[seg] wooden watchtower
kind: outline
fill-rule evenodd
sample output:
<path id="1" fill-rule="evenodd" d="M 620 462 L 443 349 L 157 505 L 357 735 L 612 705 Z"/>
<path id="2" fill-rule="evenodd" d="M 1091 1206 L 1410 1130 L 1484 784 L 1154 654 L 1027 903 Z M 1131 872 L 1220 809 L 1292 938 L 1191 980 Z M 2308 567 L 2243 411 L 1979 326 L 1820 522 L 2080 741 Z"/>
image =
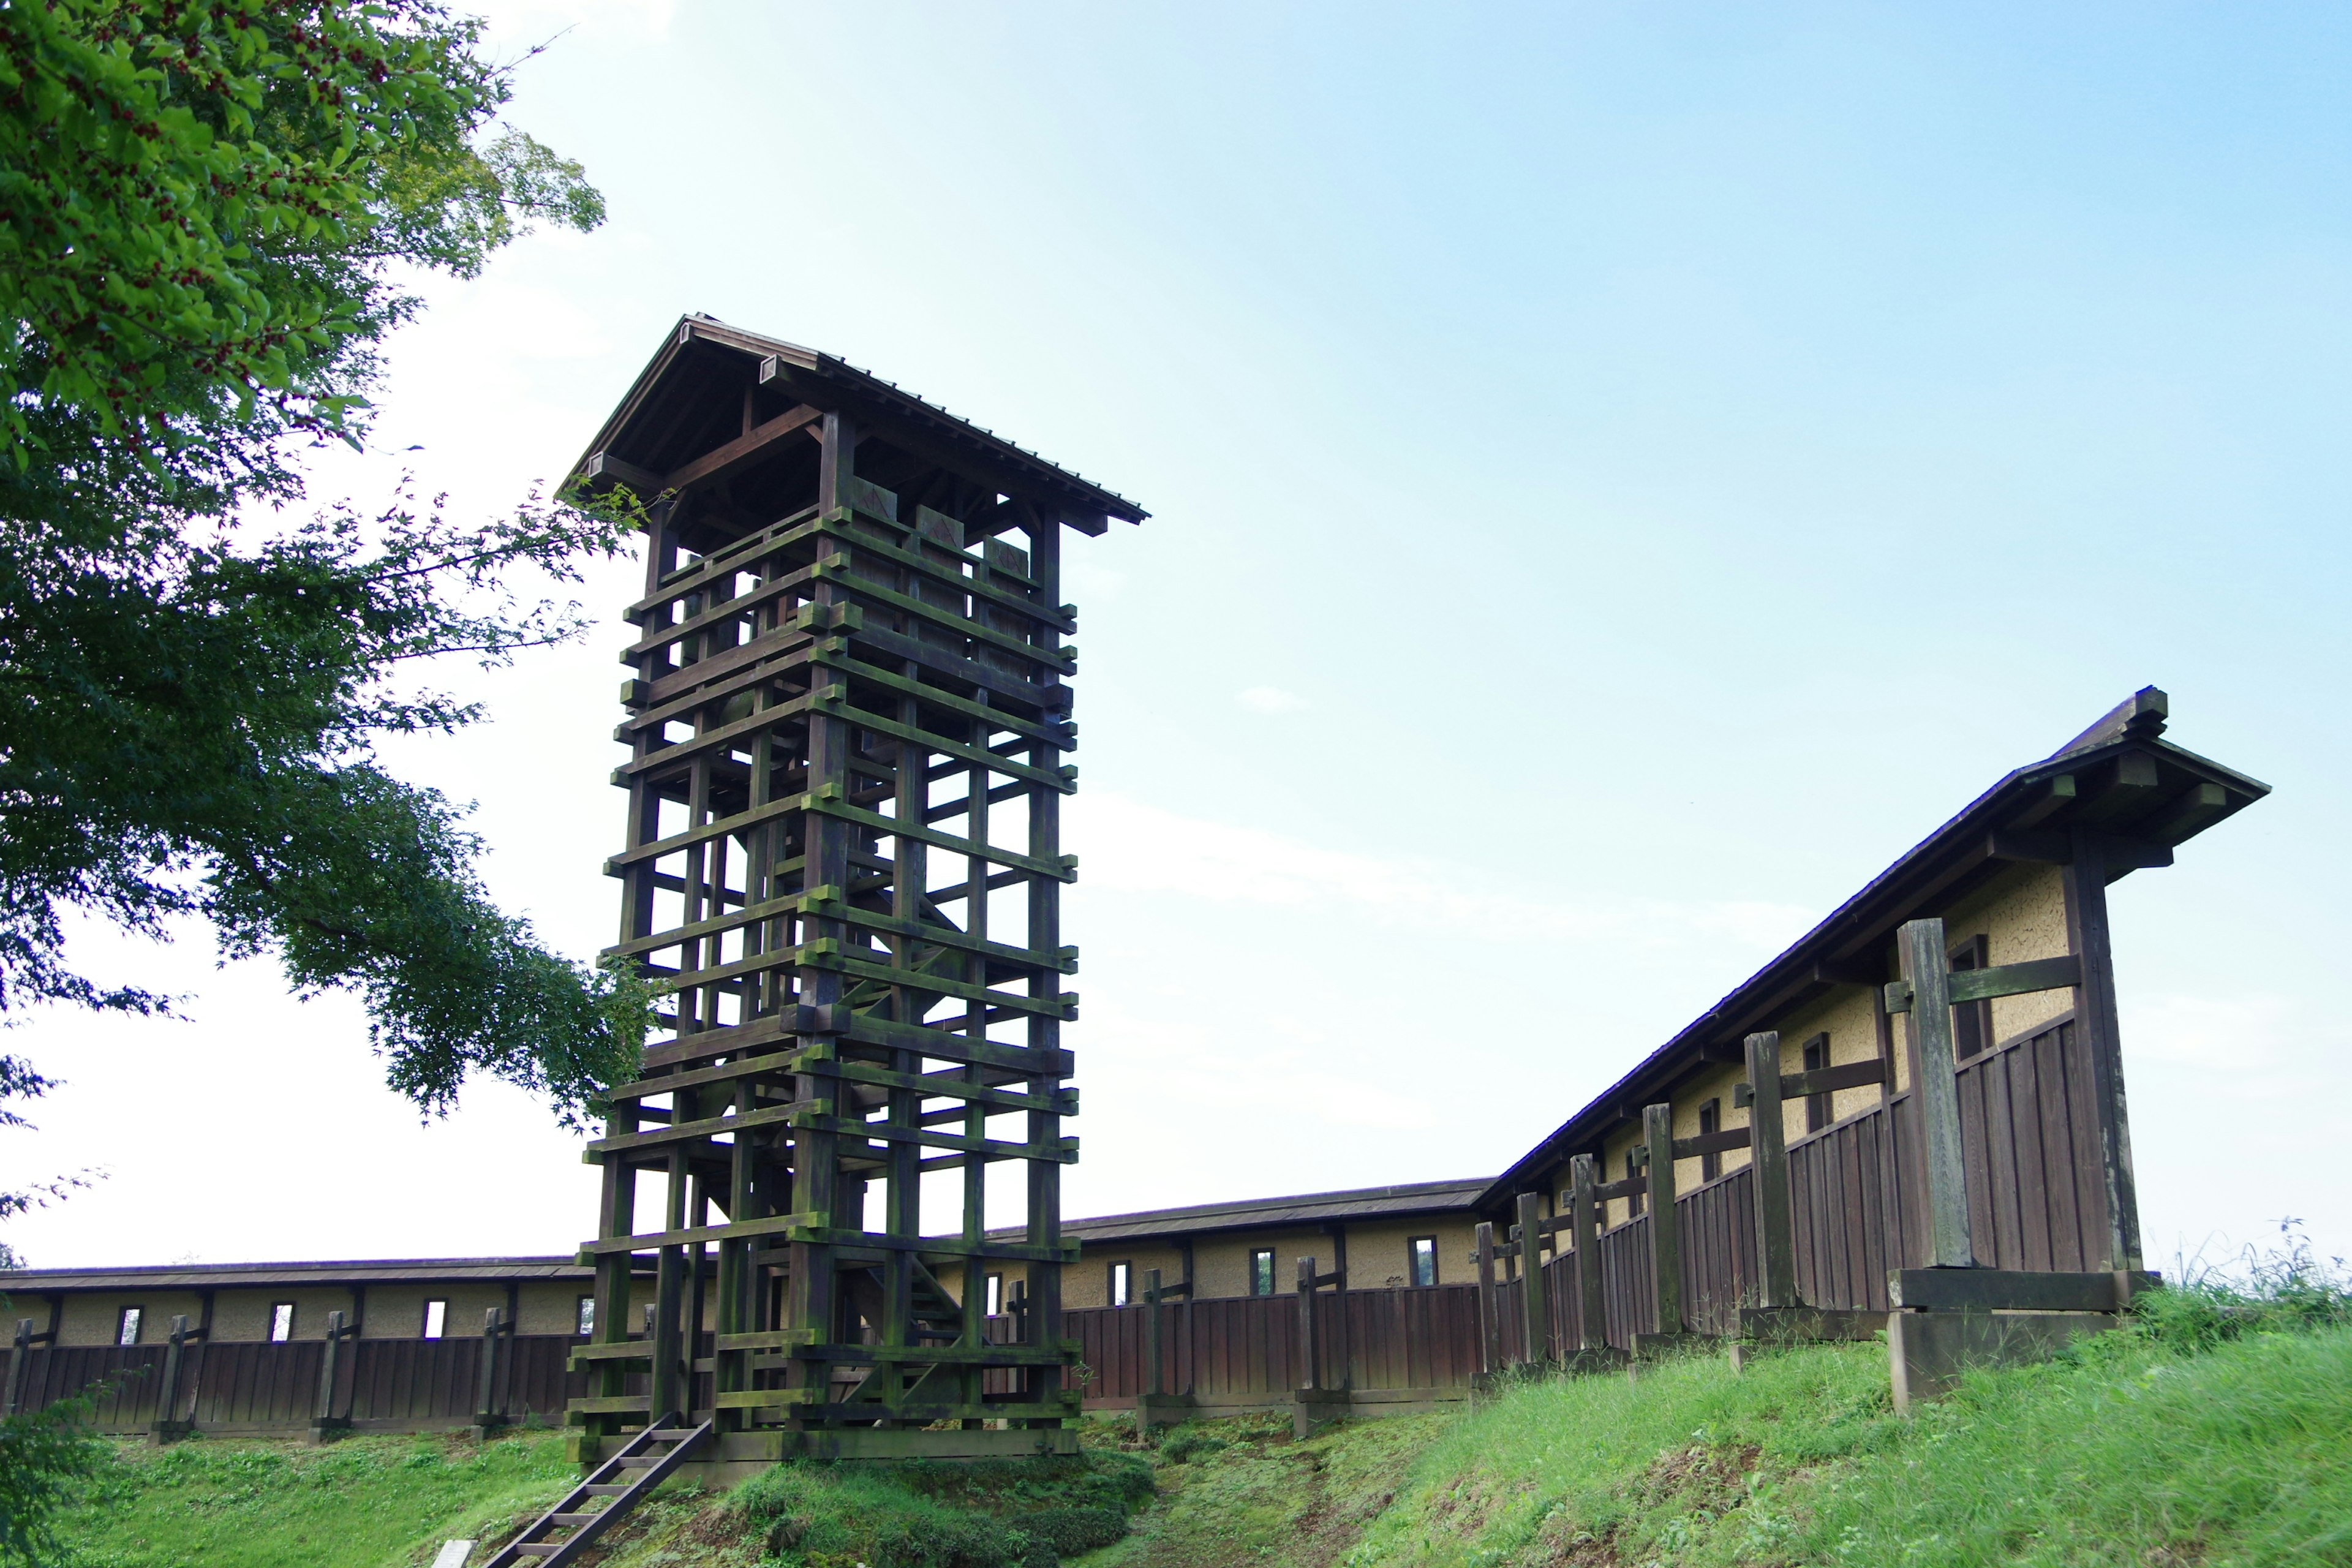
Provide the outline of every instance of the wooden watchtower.
<path id="1" fill-rule="evenodd" d="M 1075 1440 L 1060 1310 L 1060 1171 L 1076 1153 L 1063 1124 L 1077 1109 L 1060 1026 L 1076 1013 L 1057 897 L 1076 865 L 1060 842 L 1060 801 L 1073 790 L 1072 608 L 1060 601 L 1061 537 L 1148 515 L 1131 503 L 837 359 L 692 315 L 681 321 L 590 446 L 577 477 L 650 501 L 645 595 L 625 612 L 638 636 L 625 652 L 626 847 L 606 865 L 623 887 L 619 953 L 673 987 L 638 1081 L 615 1088 L 605 1134 L 588 1147 L 603 1175 L 593 1340 L 580 1352 L 595 1392 L 571 1405 L 583 1459 L 625 1430 L 669 1418 L 716 1422 L 718 1458 L 1052 1451 Z M 990 1235 L 990 1173 L 1021 1179 L 1018 1236 Z M 989 1318 L 984 1278 L 1024 1274 L 1024 1310 Z M 656 1268 L 650 1304 L 631 1293 L 649 1255 Z"/>

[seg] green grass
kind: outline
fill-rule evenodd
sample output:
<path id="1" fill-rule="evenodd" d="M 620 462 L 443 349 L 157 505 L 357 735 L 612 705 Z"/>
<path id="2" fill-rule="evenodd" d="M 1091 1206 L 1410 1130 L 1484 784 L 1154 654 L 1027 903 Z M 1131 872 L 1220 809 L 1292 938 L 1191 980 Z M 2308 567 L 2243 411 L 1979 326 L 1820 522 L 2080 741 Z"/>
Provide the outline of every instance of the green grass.
<path id="1" fill-rule="evenodd" d="M 663 1493 L 615 1532 L 624 1538 L 604 1568 L 1050 1568 L 1124 1536 L 1132 1512 L 1154 1495 L 1150 1462 L 1118 1444 L 1118 1425 L 1090 1423 L 1094 1444 L 1076 1459 L 897 1464 L 782 1465 L 716 1499 L 688 1491 Z"/>
<path id="2" fill-rule="evenodd" d="M 1092 1568 L 1213 1568 L 1230 1563 L 1327 1563 L 1387 1507 L 1416 1458 L 1457 1421 L 1447 1415 L 1394 1417 L 1334 1427 L 1305 1442 L 1293 1442 L 1288 1415 L 1196 1423 L 1161 1435 L 1155 1456 L 1161 1500 L 1138 1520 L 1127 1540 L 1082 1560 Z"/>
<path id="3" fill-rule="evenodd" d="M 1445 1430 L 1415 1459 L 1404 1489 L 1343 1557 L 1349 1568 L 1468 1568 L 1475 1564 L 1916 1564 L 1945 1568 L 2053 1568 L 2074 1564 L 2352 1565 L 2352 1334 L 2338 1298 L 2319 1311 L 2192 1288 L 2151 1302 L 2143 1318 L 2042 1365 L 1972 1374 L 1957 1394 L 1904 1422 L 1891 1415 L 1883 1345 L 1815 1346 L 1767 1357 L 1735 1375 L 1723 1357 L 1703 1356 L 1644 1369 L 1640 1379 L 1593 1377 L 1522 1386 Z"/>
<path id="4" fill-rule="evenodd" d="M 544 1509 L 574 1481 L 574 1472 L 564 1461 L 561 1433 L 525 1433 L 486 1445 L 440 1436 L 351 1438 L 319 1449 L 282 1442 L 194 1439 L 160 1450 L 125 1442 L 103 1463 L 86 1497 L 59 1521 L 71 1568 L 403 1568 L 427 1562 L 446 1538 L 489 1536 Z"/>
<path id="5" fill-rule="evenodd" d="M 723 1497 L 673 1484 L 614 1532 L 601 1568 L 1498 1568 L 1538 1564 L 1596 1568 L 2352 1568 L 2352 1294 L 2300 1275 L 2248 1291 L 2200 1281 L 2145 1298 L 2136 1317 L 2043 1365 L 1970 1374 L 1957 1394 L 1905 1421 L 1891 1413 L 1884 1344 L 1811 1346 L 1760 1357 L 1736 1374 L 1724 1356 L 1703 1353 L 1618 1374 L 1521 1384 L 1465 1413 L 1356 1423 L 1295 1443 L 1286 1415 L 1198 1423 L 1140 1445 L 1125 1417 L 1089 1420 L 1080 1459 L 985 1464 L 782 1466 Z M 561 1494 L 571 1479 L 556 1434 L 529 1434 L 484 1447 L 465 1438 L 362 1438 L 324 1449 L 223 1441 L 116 1449 L 65 1530 L 75 1568 L 413 1568 L 450 1536 L 494 1537 Z"/>

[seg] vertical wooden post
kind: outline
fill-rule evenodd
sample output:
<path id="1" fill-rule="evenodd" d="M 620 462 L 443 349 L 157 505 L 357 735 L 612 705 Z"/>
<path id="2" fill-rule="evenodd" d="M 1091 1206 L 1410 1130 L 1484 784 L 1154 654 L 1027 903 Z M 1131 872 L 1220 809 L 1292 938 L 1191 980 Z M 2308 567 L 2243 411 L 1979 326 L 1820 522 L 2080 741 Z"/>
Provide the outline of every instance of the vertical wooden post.
<path id="1" fill-rule="evenodd" d="M 1907 921 L 1898 931 L 1902 973 L 1913 990 L 1908 1026 L 1913 1042 L 1927 1214 L 1927 1268 L 1974 1267 L 1957 1082 L 1956 1038 L 1950 1003 L 1945 927 L 1940 918 Z"/>
<path id="2" fill-rule="evenodd" d="M 1517 1198 L 1520 1287 L 1524 1318 L 1522 1356 L 1524 1363 L 1532 1364 L 1553 1361 L 1547 1279 L 1542 1265 L 1543 1219 L 1539 1194 L 1523 1192 Z"/>
<path id="3" fill-rule="evenodd" d="M 1607 1348 L 1606 1310 L 1601 1245 L 1601 1205 L 1595 1194 L 1597 1166 L 1595 1157 L 1590 1153 L 1574 1156 L 1570 1165 L 1572 1238 L 1577 1262 L 1580 1315 L 1579 1350 L 1598 1351 Z"/>
<path id="4" fill-rule="evenodd" d="M 1496 1264 L 1495 1228 L 1491 1221 L 1480 1221 L 1475 1227 L 1475 1260 L 1476 1272 L 1481 1336 L 1481 1372 L 1490 1374 L 1502 1371 L 1499 1312 Z"/>
<path id="5" fill-rule="evenodd" d="M 1145 1272 L 1143 1331 L 1145 1372 L 1143 1393 L 1155 1396 L 1166 1394 L 1162 1342 L 1161 1271 L 1155 1268 Z"/>
<path id="6" fill-rule="evenodd" d="M 1315 1391 L 1322 1388 L 1319 1338 L 1317 1330 L 1315 1301 L 1318 1258 L 1303 1256 L 1297 1262 L 1298 1340 L 1303 1365 L 1303 1379 L 1299 1384 L 1301 1390 Z"/>
<path id="7" fill-rule="evenodd" d="M 0 1402 L 0 1415 L 15 1415 L 23 1407 L 25 1387 L 28 1378 L 35 1331 L 32 1319 L 17 1320 L 8 1366 L 5 1402 Z"/>
<path id="8" fill-rule="evenodd" d="M 1750 1121 L 1751 1176 L 1761 1268 L 1759 1305 L 1768 1309 L 1791 1308 L 1799 1304 L 1795 1276 L 1792 1197 L 1780 1087 L 1781 1049 L 1778 1031 L 1748 1035 L 1745 1040 L 1746 1065 L 1753 1096 Z"/>
<path id="9" fill-rule="evenodd" d="M 2062 872 L 2070 950 L 2080 960 L 2081 980 L 2075 990 L 2075 1028 L 2092 1065 L 2095 1117 L 2101 1142 L 2100 1152 L 2107 1207 L 2107 1268 L 2137 1270 L 2144 1266 L 2124 1083 L 2108 910 L 2104 838 L 2095 830 L 2077 826 L 2071 829 L 2072 858 Z"/>
<path id="10" fill-rule="evenodd" d="M 190 1321 L 184 1313 L 171 1318 L 169 1337 L 151 1426 L 151 1440 L 157 1444 L 167 1444 L 181 1435 L 182 1376 Z"/>
<path id="11" fill-rule="evenodd" d="M 324 1441 L 338 1426 L 335 1410 L 339 1390 L 341 1347 L 347 1335 L 345 1312 L 338 1310 L 328 1312 L 321 1359 L 320 1373 L 312 1424 L 312 1442 Z"/>
<path id="12" fill-rule="evenodd" d="M 481 1350 L 475 1425 L 478 1436 L 485 1438 L 505 1424 L 504 1405 L 499 1396 L 503 1342 L 508 1326 L 504 1308 L 493 1307 L 486 1310 Z"/>
<path id="13" fill-rule="evenodd" d="M 1661 1335 L 1679 1335 L 1684 1330 L 1681 1299 L 1682 1273 L 1680 1254 L 1671 1104 L 1656 1104 L 1644 1107 L 1643 1117 L 1647 1173 L 1654 1332 Z"/>

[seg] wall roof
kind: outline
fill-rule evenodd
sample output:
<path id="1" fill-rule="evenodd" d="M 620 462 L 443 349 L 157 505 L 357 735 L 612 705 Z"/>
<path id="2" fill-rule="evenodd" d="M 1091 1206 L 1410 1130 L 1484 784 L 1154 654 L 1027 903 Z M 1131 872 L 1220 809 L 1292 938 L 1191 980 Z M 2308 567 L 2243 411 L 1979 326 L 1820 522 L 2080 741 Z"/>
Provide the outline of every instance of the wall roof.
<path id="1" fill-rule="evenodd" d="M 502 1283 L 511 1280 L 569 1280 L 587 1285 L 594 1272 L 568 1257 L 518 1258 L 315 1261 L 170 1265 L 77 1269 L 28 1269 L 0 1272 L 0 1293 L 48 1293 L 64 1291 L 200 1290 L 239 1288 L 336 1288 L 355 1284 L 435 1283 Z"/>
<path id="2" fill-rule="evenodd" d="M 1667 1099 L 1675 1084 L 1708 1061 L 1736 1060 L 1743 1037 L 1842 984 L 1883 979 L 1884 947 L 1905 921 L 1937 913 L 2016 862 L 2064 858 L 2063 830 L 2080 825 L 2131 842 L 2144 866 L 2170 864 L 2171 848 L 2270 793 L 2270 786 L 2161 739 L 2169 713 L 2167 695 L 2152 686 L 2137 692 L 2047 758 L 2008 773 L 1775 958 L 1667 1041 L 1511 1165 L 1476 1201 L 1481 1212 L 1495 1212 L 1537 1184 L 1547 1170 L 1574 1153 L 1594 1151 L 1612 1129 L 1639 1118 L 1642 1106 Z"/>
<path id="3" fill-rule="evenodd" d="M 1465 1210 L 1491 1184 L 1484 1178 L 1400 1184 L 1145 1211 L 1064 1221 L 1063 1236 L 1090 1245 L 1114 1241 L 1175 1238 L 1223 1230 L 1310 1226 L 1338 1221 L 1438 1215 Z M 1017 1228 L 991 1233 L 1015 1237 Z"/>

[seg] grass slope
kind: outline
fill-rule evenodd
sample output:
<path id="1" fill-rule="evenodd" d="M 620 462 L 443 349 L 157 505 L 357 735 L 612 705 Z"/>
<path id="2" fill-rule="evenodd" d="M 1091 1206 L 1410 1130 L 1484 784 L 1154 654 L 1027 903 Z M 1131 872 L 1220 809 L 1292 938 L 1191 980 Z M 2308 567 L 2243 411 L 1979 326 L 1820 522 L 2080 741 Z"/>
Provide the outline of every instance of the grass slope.
<path id="1" fill-rule="evenodd" d="M 1294 1446 L 1274 1427 L 1224 1422 L 1181 1431 L 1161 1447 L 1162 1500 L 1125 1542 L 1085 1562 L 1142 1568 L 1252 1563 L 1292 1568 L 1446 1568 L 1898 1564 L 1937 1568 L 2042 1568 L 2097 1564 L 2228 1568 L 2352 1563 L 2352 1334 L 2340 1297 L 2314 1315 L 2178 1291 L 2137 1321 L 2043 1365 L 1973 1375 L 1959 1393 L 1905 1422 L 1891 1413 L 1884 1345 L 1817 1345 L 1763 1358 L 1736 1375 L 1722 1356 L 1700 1355 L 1614 1375 L 1524 1384 L 1460 1417 L 1358 1424 Z"/>
<path id="2" fill-rule="evenodd" d="M 522 1434 L 483 1446 L 463 1436 L 353 1437 L 320 1449 L 281 1442 L 196 1439 L 160 1450 L 124 1442 L 101 1468 L 87 1497 L 60 1521 L 71 1568 L 400 1568 L 429 1561 L 441 1542 L 453 1537 L 485 1538 L 516 1527 L 562 1495 L 574 1479 L 557 1432 Z"/>
<path id="3" fill-rule="evenodd" d="M 2135 1320 L 2047 1364 L 1972 1375 L 1958 1394 L 1905 1422 L 1890 1412 L 1884 1345 L 1822 1345 L 1770 1354 L 1735 1374 L 1722 1356 L 1696 1355 L 1622 1374 L 1522 1384 L 1467 1413 L 1352 1424 L 1294 1443 L 1286 1421 L 1265 1417 L 1196 1424 L 1139 1446 L 1124 1418 L 1088 1421 L 1083 1458 L 1042 1465 L 783 1466 L 724 1497 L 674 1485 L 615 1532 L 596 1568 L 1193 1568 L 1247 1563 L 1272 1568 L 1727 1568 L 1731 1565 L 1951 1567 L 2352 1568 L 2352 1300 L 2336 1291 L 2285 1303 L 2190 1289 L 2159 1292 Z M 570 1479 L 555 1434 L 529 1434 L 483 1447 L 464 1438 L 358 1438 L 321 1451 L 273 1444 L 197 1441 L 159 1453 L 125 1445 L 67 1525 L 79 1568 L 411 1568 L 451 1535 L 494 1539 L 562 1491 Z"/>

